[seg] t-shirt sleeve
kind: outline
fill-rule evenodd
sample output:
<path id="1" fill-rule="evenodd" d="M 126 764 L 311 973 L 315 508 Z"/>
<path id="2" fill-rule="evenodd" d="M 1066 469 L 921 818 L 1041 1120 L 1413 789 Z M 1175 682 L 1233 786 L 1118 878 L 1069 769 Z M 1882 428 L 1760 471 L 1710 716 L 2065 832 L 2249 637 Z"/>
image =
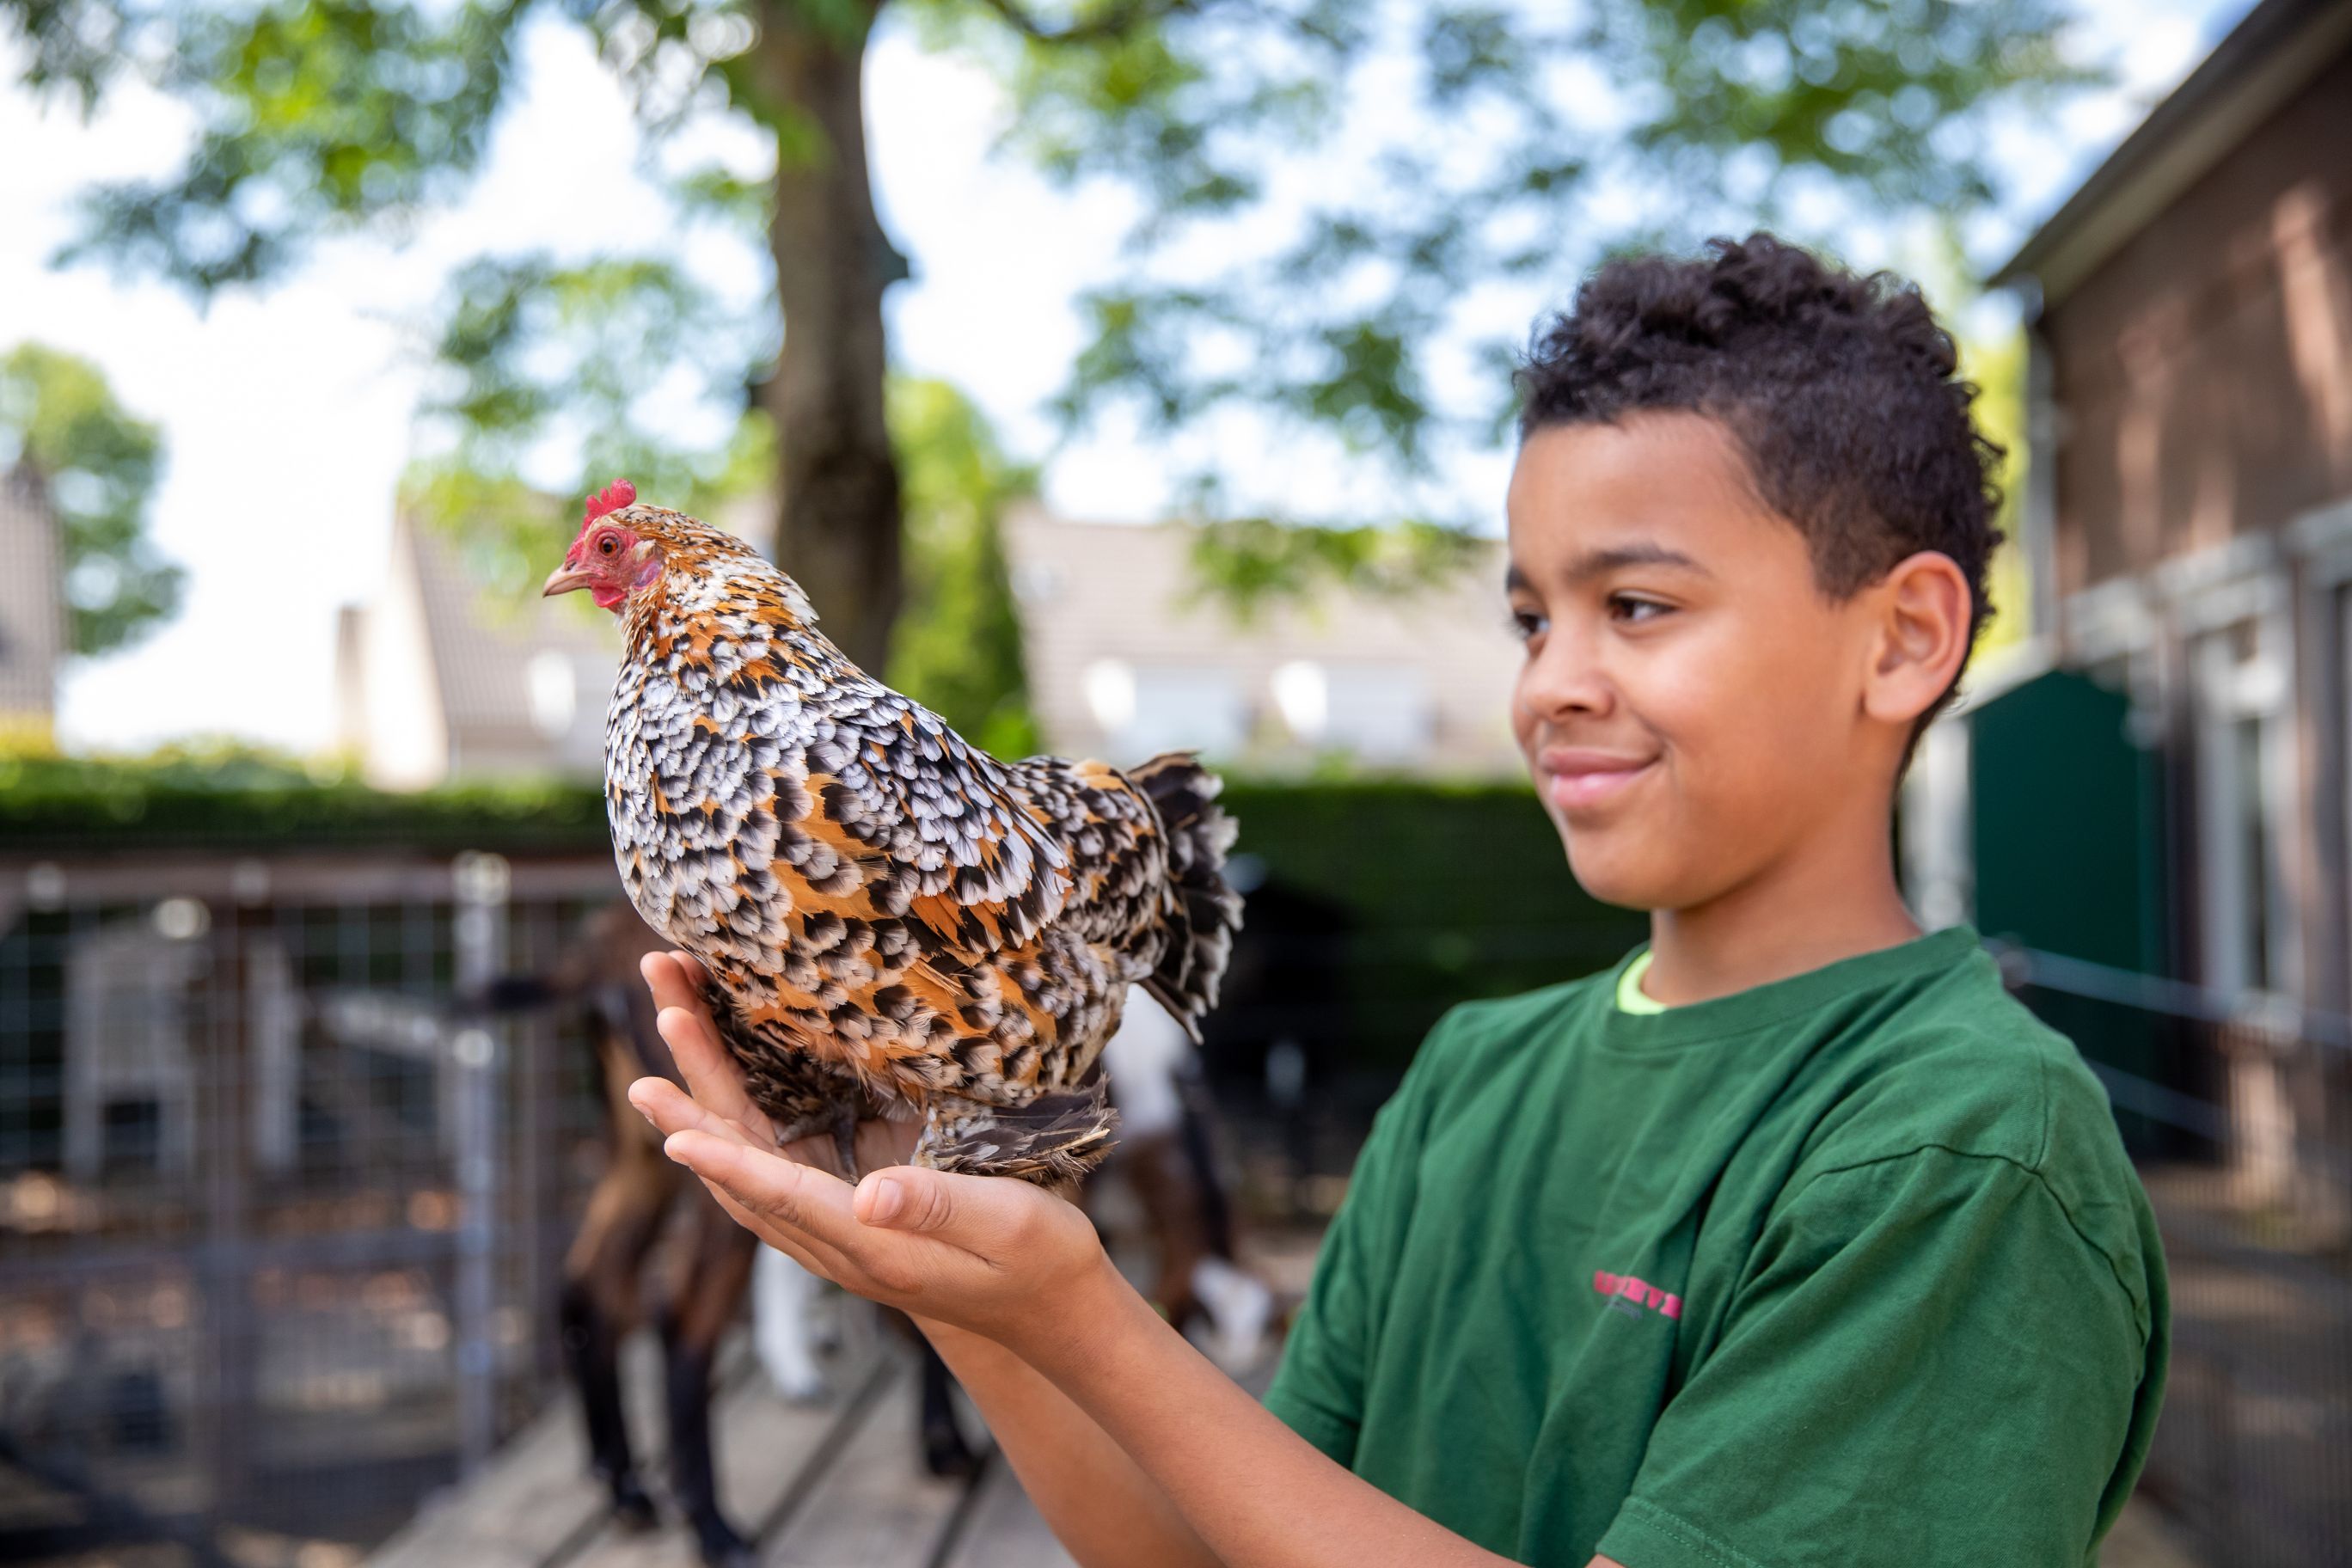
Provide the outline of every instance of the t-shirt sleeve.
<path id="1" fill-rule="evenodd" d="M 1398 1090 L 1380 1110 L 1352 1172 L 1345 1198 L 1321 1245 L 1307 1295 L 1293 1322 L 1279 1368 L 1264 1401 L 1272 1413 L 1339 1464 L 1352 1466 L 1361 1420 L 1366 1373 L 1413 1205 L 1419 1155 L 1426 1114 L 1422 1090 L 1453 1016 L 1434 1027 Z"/>
<path id="2" fill-rule="evenodd" d="M 2149 1318 L 2127 1279 L 2134 1266 L 2086 1240 L 2039 1174 L 2006 1159 L 1932 1149 L 1814 1176 L 1769 1221 L 1717 1342 L 1661 1413 L 1631 1493 L 1598 1549 L 1630 1568 L 1765 1568 L 1775 1564 L 1863 1563 L 2083 1564 L 2120 1502 L 2118 1464 L 2153 1411 L 2142 1407 Z"/>

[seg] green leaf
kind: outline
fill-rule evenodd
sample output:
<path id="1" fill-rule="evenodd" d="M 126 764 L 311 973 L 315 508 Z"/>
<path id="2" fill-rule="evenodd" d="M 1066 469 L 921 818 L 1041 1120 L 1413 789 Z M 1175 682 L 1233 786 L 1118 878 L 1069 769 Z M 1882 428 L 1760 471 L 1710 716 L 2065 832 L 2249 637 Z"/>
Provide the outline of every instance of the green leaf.
<path id="1" fill-rule="evenodd" d="M 169 618 L 180 605 L 184 570 L 159 556 L 146 534 L 148 508 L 161 472 L 163 448 L 158 427 L 124 411 L 94 363 L 32 342 L 24 343 L 0 360 L 0 470 L 29 473 L 58 519 L 70 651 L 94 656 L 131 645 Z"/>
<path id="2" fill-rule="evenodd" d="M 1046 46 L 1013 35 L 975 42 L 991 5 L 926 0 L 935 30 L 996 64 L 1018 108 L 1006 144 L 1075 187 L 1122 186 L 1140 199 L 1122 268 L 1081 299 L 1089 331 L 1056 405 L 1073 432 L 1115 412 L 1171 435 L 1234 406 L 1273 416 L 1282 435 L 1324 440 L 1408 496 L 1435 475 L 1440 456 L 1508 439 L 1487 398 L 1436 395 L 1432 363 L 1486 329 L 1465 307 L 1496 283 L 1565 300 L 1578 276 L 1613 250 L 1635 245 L 1690 247 L 1712 234 L 1776 224 L 1813 243 L 1835 242 L 1840 230 L 1797 224 L 1799 210 L 1895 226 L 1910 214 L 1963 214 L 1992 191 L 1981 128 L 1991 114 L 2084 83 L 2057 49 L 2064 6 L 2052 0 L 1593 0 L 1564 23 L 1559 7 L 1418 0 L 1266 0 L 1186 6 L 1095 40 Z"/>
<path id="3" fill-rule="evenodd" d="M 1245 625 L 1272 604 L 1307 600 L 1336 585 L 1397 597 L 1423 594 L 1475 563 L 1483 542 L 1457 529 L 1412 520 L 1388 526 L 1334 526 L 1280 521 L 1262 517 L 1233 519 L 1198 526 L 1191 552 L 1196 597 L 1214 597 Z"/>
<path id="4" fill-rule="evenodd" d="M 100 184 L 84 196 L 82 230 L 59 259 L 103 258 L 126 270 L 164 277 L 201 296 L 278 276 L 320 234 L 399 216 L 447 197 L 477 169 L 514 73 L 511 43 L 530 5 L 478 0 L 433 10 L 361 0 L 291 0 L 236 11 L 185 5 L 137 13 L 121 1 L 83 0 L 69 23 L 37 17 L 45 0 L 0 0 L 36 37 L 99 37 L 134 28 L 152 37 L 163 81 L 198 108 L 202 130 L 185 164 L 173 178 Z M 36 58 L 36 69 L 74 75 L 71 66 Z"/>

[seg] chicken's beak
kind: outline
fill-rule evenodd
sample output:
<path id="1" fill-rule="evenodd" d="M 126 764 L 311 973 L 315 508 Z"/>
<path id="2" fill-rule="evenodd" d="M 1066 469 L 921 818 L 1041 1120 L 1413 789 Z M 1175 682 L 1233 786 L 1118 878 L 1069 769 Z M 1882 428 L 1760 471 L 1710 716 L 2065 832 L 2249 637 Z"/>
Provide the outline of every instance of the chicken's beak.
<path id="1" fill-rule="evenodd" d="M 554 596 L 590 586 L 592 582 L 589 573 L 567 563 L 555 570 L 546 580 L 541 596 Z"/>

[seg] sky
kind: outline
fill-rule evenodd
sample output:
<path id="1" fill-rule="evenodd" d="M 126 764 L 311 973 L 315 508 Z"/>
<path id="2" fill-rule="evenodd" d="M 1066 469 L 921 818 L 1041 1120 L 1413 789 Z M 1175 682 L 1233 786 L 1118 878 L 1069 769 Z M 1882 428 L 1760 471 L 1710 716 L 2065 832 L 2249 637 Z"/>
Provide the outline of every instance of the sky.
<path id="1" fill-rule="evenodd" d="M 416 330 L 452 266 L 487 249 L 588 255 L 667 221 L 665 200 L 636 174 L 641 144 L 626 100 L 577 27 L 543 21 L 525 36 L 522 89 L 467 197 L 421 224 L 402 246 L 363 237 L 330 241 L 292 278 L 263 293 L 224 293 L 204 310 L 164 284 L 121 281 L 95 265 L 56 271 L 47 259 L 72 231 L 72 197 L 93 181 L 163 175 L 176 166 L 194 121 L 175 101 L 126 82 L 88 122 L 68 102 L 44 107 L 16 85 L 22 58 L 0 39 L 0 350 L 29 338 L 86 356 L 101 366 L 124 405 L 163 426 L 169 462 L 151 514 L 156 544 L 189 570 L 187 599 L 177 619 L 131 650 L 72 665 L 61 681 L 58 738 L 74 750 L 131 750 L 192 734 L 229 734 L 307 753 L 331 741 L 335 608 L 366 599 L 383 569 L 395 485 L 414 449 L 414 411 L 425 382 Z M 1172 477 L 1166 457 L 1113 431 L 1060 447 L 1045 408 L 1082 340 L 1073 297 L 1111 273 L 1126 215 L 1097 195 L 1063 192 L 992 149 L 1007 110 L 992 79 L 977 67 L 930 54 L 887 25 L 867 55 L 870 150 L 883 223 L 915 269 L 887 299 L 887 330 L 900 368 L 951 380 L 980 402 L 1017 456 L 1046 458 L 1046 502 L 1072 517 L 1144 521 L 1167 510 Z M 2248 0 L 2081 0 L 2077 51 L 2112 65 L 2115 86 L 2075 101 L 2054 123 L 2011 123 L 1996 138 L 2011 188 L 1972 246 L 1999 256 L 2046 216 L 2244 11 Z M 1470 512 L 1498 512 L 1506 458 L 1464 467 Z M 1286 483 L 1273 455 L 1244 479 Z"/>

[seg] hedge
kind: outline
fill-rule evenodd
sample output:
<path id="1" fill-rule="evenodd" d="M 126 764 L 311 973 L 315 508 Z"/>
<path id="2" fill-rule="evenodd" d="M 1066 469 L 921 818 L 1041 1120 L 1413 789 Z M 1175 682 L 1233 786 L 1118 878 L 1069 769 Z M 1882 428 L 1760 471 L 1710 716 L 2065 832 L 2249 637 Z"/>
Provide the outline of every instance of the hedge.
<path id="1" fill-rule="evenodd" d="M 1224 798 L 1242 826 L 1237 849 L 1264 858 L 1270 883 L 1318 896 L 1339 911 L 1342 933 L 1330 952 L 1348 1023 L 1348 1056 L 1358 1063 L 1401 1067 L 1444 1008 L 1462 999 L 1510 994 L 1605 968 L 1646 933 L 1646 917 L 1594 901 L 1570 878 L 1556 831 L 1525 784 L 1454 784 L 1398 782 L 1234 783 Z"/>
<path id="2" fill-rule="evenodd" d="M 1592 971 L 1614 961 L 1645 929 L 1641 917 L 1592 901 L 1571 880 L 1555 832 L 1523 784 L 1466 784 L 1412 781 L 1233 781 L 1223 799 L 1242 826 L 1238 851 L 1259 858 L 1272 892 L 1262 896 L 1259 962 L 1275 966 L 1274 993 L 1313 1001 L 1325 1016 L 1306 1020 L 1306 1034 L 1345 1035 L 1348 1057 L 1363 1065 L 1401 1066 L 1430 1023 L 1454 1000 L 1514 992 Z M 441 854 L 474 847 L 519 854 L 591 850 L 606 842 L 603 799 L 593 784 L 557 782 L 458 786 L 405 795 L 376 791 L 352 782 L 312 779 L 298 765 L 239 756 L 226 764 L 185 759 L 149 765 L 54 759 L 0 761 L 0 855 L 70 854 L 171 847 L 265 854 L 313 847 L 385 847 Z"/>

